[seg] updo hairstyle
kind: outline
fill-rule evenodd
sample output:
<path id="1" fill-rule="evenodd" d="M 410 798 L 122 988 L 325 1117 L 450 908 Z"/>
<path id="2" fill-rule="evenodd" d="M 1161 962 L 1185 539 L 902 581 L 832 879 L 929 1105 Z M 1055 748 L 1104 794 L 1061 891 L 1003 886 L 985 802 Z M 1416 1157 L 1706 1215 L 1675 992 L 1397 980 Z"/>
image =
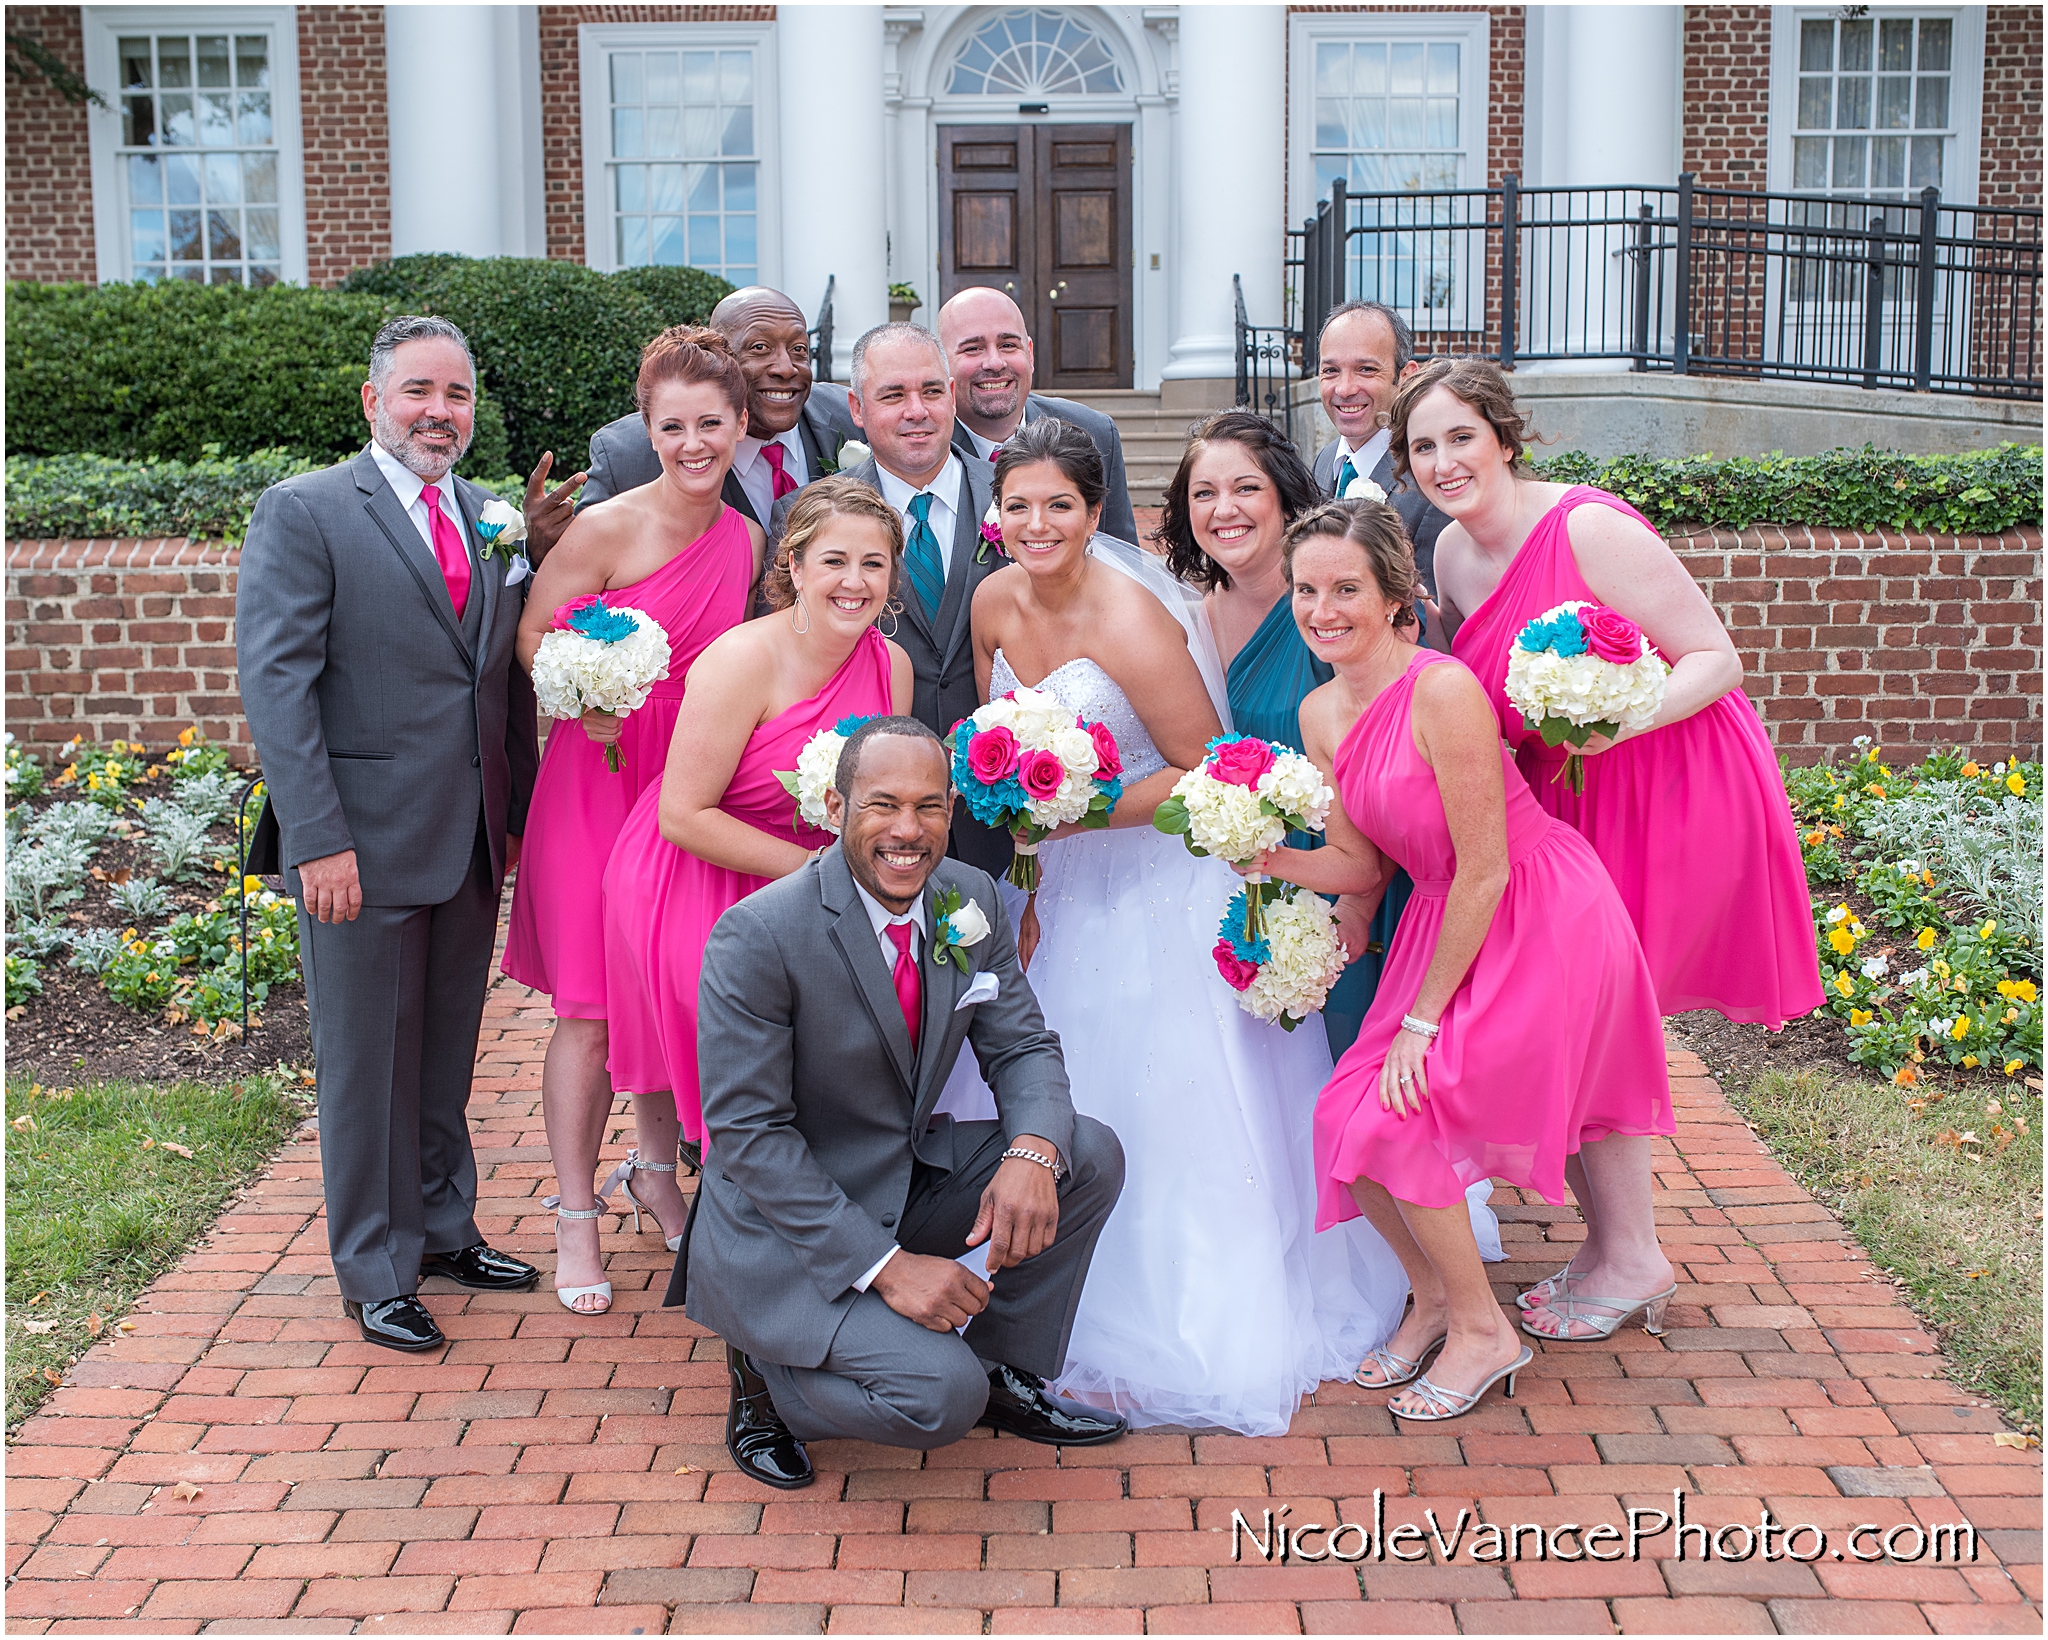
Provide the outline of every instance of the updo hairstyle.
<path id="1" fill-rule="evenodd" d="M 1281 504 L 1283 523 L 1290 524 L 1315 504 L 1318 494 L 1312 473 L 1283 433 L 1263 417 L 1241 409 L 1214 414 L 1194 426 L 1178 467 L 1165 493 L 1160 523 L 1150 538 L 1164 548 L 1167 565 L 1177 579 L 1206 591 L 1230 588 L 1228 571 L 1201 548 L 1192 529 L 1190 501 L 1193 462 L 1206 446 L 1227 442 L 1245 448 L 1273 486 Z"/>
<path id="2" fill-rule="evenodd" d="M 830 476 L 803 487 L 789 509 L 785 532 L 763 576 L 763 593 L 771 609 L 784 610 L 793 606 L 797 597 L 790 565 L 802 562 L 809 548 L 834 517 L 868 518 L 882 526 L 890 545 L 891 561 L 890 593 L 892 605 L 901 580 L 904 537 L 899 515 L 872 487 L 848 476 Z"/>
<path id="3" fill-rule="evenodd" d="M 1284 551 L 1288 576 L 1291 584 L 1296 553 L 1309 541 L 1325 537 L 1347 540 L 1361 551 L 1368 569 L 1382 596 L 1399 602 L 1392 624 L 1398 630 L 1417 624 L 1413 605 L 1424 589 L 1415 565 L 1412 547 L 1398 511 L 1387 503 L 1361 499 L 1326 502 L 1297 520 L 1287 532 Z"/>
<path id="4" fill-rule="evenodd" d="M 1470 356 L 1432 361 L 1400 386 L 1389 414 L 1389 453 L 1397 477 L 1409 473 L 1407 423 L 1416 405 L 1434 388 L 1441 386 L 1485 419 L 1508 458 L 1509 469 L 1519 474 L 1525 471 L 1526 444 L 1532 440 L 1527 417 L 1518 410 L 1506 373 L 1492 360 Z"/>
<path id="5" fill-rule="evenodd" d="M 999 503 L 1008 477 L 1023 467 L 1044 463 L 1055 464 L 1089 509 L 1099 508 L 1108 492 L 1101 455 L 1088 435 L 1076 425 L 1049 416 L 1020 426 L 1001 447 L 994 468 L 994 494 Z"/>
<path id="6" fill-rule="evenodd" d="M 665 329 L 643 348 L 635 389 L 636 404 L 645 421 L 650 417 L 650 404 L 656 388 L 669 381 L 716 385 L 737 414 L 743 414 L 749 401 L 746 381 L 730 342 L 722 333 L 708 327 L 677 325 Z"/>

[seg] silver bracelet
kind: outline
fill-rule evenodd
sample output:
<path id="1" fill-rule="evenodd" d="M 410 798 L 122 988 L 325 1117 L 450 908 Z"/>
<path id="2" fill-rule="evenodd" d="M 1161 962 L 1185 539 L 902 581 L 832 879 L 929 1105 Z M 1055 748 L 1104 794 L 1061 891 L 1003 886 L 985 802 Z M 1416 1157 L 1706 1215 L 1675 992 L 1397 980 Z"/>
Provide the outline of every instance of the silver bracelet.
<path id="1" fill-rule="evenodd" d="M 1064 1170 L 1056 1159 L 1048 1157 L 1036 1151 L 1026 1148 L 1013 1146 L 1002 1152 L 1002 1159 L 1016 1158 L 1029 1160 L 1044 1167 L 1053 1174 L 1056 1181 L 1060 1178 Z"/>
<path id="2" fill-rule="evenodd" d="M 1400 1029 L 1433 1041 L 1440 1035 L 1440 1026 L 1420 1019 L 1411 1014 L 1405 1014 L 1400 1023 Z"/>

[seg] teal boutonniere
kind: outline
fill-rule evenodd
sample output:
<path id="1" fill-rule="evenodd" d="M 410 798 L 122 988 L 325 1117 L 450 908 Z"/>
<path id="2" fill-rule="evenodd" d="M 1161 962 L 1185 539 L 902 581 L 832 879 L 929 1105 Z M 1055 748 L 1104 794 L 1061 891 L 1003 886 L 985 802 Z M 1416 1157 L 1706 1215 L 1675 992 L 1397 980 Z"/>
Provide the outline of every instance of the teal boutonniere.
<path id="1" fill-rule="evenodd" d="M 963 897 L 958 889 L 949 887 L 936 897 L 932 953 L 934 963 L 952 960 L 963 975 L 972 971 L 968 949 L 984 940 L 991 930 L 987 918 L 978 904 Z"/>

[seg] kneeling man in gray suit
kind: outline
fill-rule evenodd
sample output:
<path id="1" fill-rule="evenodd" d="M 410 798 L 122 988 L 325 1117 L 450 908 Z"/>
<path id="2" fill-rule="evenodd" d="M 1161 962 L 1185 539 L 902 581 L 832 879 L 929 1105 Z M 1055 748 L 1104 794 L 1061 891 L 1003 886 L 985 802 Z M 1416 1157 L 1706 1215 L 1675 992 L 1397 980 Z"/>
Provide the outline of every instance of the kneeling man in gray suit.
<path id="1" fill-rule="evenodd" d="M 953 799 L 948 758 L 935 733 L 913 717 L 874 719 L 849 737 L 826 808 L 843 829 L 839 845 L 731 908 L 716 924 L 705 951 L 698 1022 L 706 1165 L 667 1300 L 727 1340 L 732 1387 L 727 1443 L 741 1471 L 777 1488 L 805 1487 L 813 1478 L 802 1441 L 846 1437 L 921 1450 L 952 1444 L 978 1423 L 1046 1444 L 1099 1444 L 1123 1434 L 1125 1421 L 1046 1394 L 1041 1379 L 1060 1372 L 1092 1250 L 1123 1185 L 1123 1154 L 1112 1130 L 1073 1111 L 1059 1045 L 1025 980 L 993 880 L 944 854 Z M 963 1044 L 971 1044 L 998 1106 L 998 1121 L 961 1122 L 932 1113 Z M 986 1241 L 988 1282 L 956 1261 Z"/>

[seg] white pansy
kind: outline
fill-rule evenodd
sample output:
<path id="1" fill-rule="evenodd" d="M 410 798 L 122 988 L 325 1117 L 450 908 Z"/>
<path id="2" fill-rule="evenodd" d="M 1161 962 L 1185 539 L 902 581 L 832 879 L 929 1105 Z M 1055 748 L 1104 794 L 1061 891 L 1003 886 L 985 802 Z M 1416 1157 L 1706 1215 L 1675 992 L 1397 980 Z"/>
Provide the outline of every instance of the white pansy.
<path id="1" fill-rule="evenodd" d="M 552 718 L 573 719 L 592 709 L 623 716 L 643 705 L 654 684 L 668 677 L 671 652 L 665 631 L 643 611 L 621 607 L 612 613 L 633 617 L 637 629 L 631 636 L 608 644 L 573 631 L 549 630 L 543 636 L 531 670 L 539 710 Z"/>
<path id="2" fill-rule="evenodd" d="M 1383 502 L 1387 501 L 1387 493 L 1382 487 L 1364 474 L 1354 472 L 1354 476 L 1345 487 L 1340 500 L 1360 500 Z"/>
<path id="3" fill-rule="evenodd" d="M 1929 978 L 1929 969 L 1921 967 L 1900 976 L 1899 983 L 1902 987 L 1916 988 L 1925 984 Z"/>
<path id="4" fill-rule="evenodd" d="M 959 907 L 948 913 L 945 919 L 952 932 L 952 943 L 961 947 L 972 947 L 987 937 L 991 930 L 986 914 L 974 900 L 964 900 Z"/>
<path id="5" fill-rule="evenodd" d="M 523 541 L 528 537 L 523 512 L 500 498 L 493 496 L 481 508 L 477 520 L 480 533 L 484 533 L 494 549 Z"/>
<path id="6" fill-rule="evenodd" d="M 1847 906 L 1843 905 L 1831 909 L 1826 916 L 1826 921 L 1830 924 L 1840 924 L 1850 916 Z"/>
<path id="7" fill-rule="evenodd" d="M 1889 964 L 1886 956 L 1878 955 L 1864 960 L 1861 965 L 1861 972 L 1864 978 L 1874 980 L 1880 978 L 1888 971 Z"/>
<path id="8" fill-rule="evenodd" d="M 1296 891 L 1292 897 L 1267 904 L 1262 912 L 1263 934 L 1271 954 L 1250 987 L 1237 995 L 1241 1009 L 1271 1023 L 1285 1014 L 1300 1021 L 1323 1006 L 1331 988 L 1341 976 L 1349 956 L 1336 933 L 1336 922 L 1328 904 L 1312 892 Z"/>

